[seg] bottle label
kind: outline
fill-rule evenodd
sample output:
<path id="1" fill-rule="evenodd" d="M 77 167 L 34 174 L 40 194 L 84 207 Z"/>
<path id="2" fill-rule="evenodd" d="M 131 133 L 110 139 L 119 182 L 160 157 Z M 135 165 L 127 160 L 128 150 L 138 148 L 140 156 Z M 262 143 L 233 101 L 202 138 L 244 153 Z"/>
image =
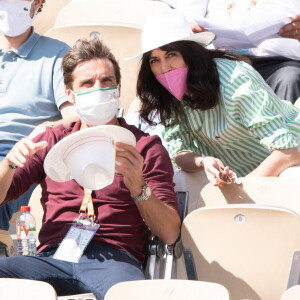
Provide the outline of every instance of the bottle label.
<path id="1" fill-rule="evenodd" d="M 36 232 L 36 228 L 34 227 L 27 226 L 18 224 L 17 227 L 17 239 L 35 239 Z"/>

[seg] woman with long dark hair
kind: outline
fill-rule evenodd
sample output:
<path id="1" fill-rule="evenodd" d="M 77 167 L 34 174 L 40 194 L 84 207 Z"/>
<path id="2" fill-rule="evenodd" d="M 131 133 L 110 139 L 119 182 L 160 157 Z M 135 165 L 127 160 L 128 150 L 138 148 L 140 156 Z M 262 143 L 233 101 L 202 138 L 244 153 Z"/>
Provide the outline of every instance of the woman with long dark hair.
<path id="1" fill-rule="evenodd" d="M 278 176 L 285 170 L 300 163 L 300 155 L 297 147 L 300 130 L 300 112 L 292 104 L 278 98 L 257 72 L 242 58 L 226 52 L 204 48 L 213 40 L 212 34 L 207 32 L 192 35 L 188 23 L 180 13 L 175 10 L 166 10 L 158 15 L 152 16 L 145 24 L 142 37 L 143 53 L 136 56 L 142 58 L 137 85 L 137 94 L 141 101 L 141 117 L 151 125 L 151 113 L 157 112 L 164 127 L 163 137 L 167 141 L 170 155 L 176 165 L 185 171 L 192 172 L 204 169 L 210 182 L 216 185 L 232 179 L 234 172 L 239 176 Z"/>

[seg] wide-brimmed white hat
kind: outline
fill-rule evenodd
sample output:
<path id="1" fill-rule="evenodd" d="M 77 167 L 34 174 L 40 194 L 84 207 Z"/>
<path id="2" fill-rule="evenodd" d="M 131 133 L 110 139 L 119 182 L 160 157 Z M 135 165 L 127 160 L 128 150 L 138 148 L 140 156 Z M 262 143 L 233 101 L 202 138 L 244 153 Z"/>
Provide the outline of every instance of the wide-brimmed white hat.
<path id="1" fill-rule="evenodd" d="M 75 132 L 59 141 L 49 152 L 46 157 L 44 163 L 44 169 L 47 175 L 53 180 L 59 182 L 65 182 L 74 179 L 82 186 L 92 190 L 98 190 L 105 187 L 113 182 L 115 165 L 115 142 L 122 142 L 134 146 L 136 145 L 136 140 L 134 134 L 129 130 L 119 126 L 109 125 L 100 125 Z"/>
<path id="2" fill-rule="evenodd" d="M 143 29 L 142 38 L 141 36 L 142 44 L 142 52 L 133 57 L 129 58 L 125 58 L 125 60 L 136 60 L 141 58 L 143 54 L 154 49 L 159 48 L 164 45 L 177 41 L 193 41 L 198 43 L 205 47 L 210 44 L 213 40 L 215 36 L 212 32 L 204 32 L 193 34 L 188 22 L 184 16 L 178 10 L 174 9 L 168 9 L 156 14 L 149 16 L 146 21 Z"/>

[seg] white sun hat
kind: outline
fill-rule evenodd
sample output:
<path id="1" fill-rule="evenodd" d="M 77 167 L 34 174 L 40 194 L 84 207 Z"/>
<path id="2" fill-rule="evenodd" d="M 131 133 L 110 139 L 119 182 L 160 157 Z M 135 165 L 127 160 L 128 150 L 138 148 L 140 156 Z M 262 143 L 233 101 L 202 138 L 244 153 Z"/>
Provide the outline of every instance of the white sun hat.
<path id="1" fill-rule="evenodd" d="M 136 145 L 136 140 L 134 134 L 130 131 L 120 126 L 108 125 L 100 125 L 75 132 L 64 138 L 54 145 L 47 155 L 44 162 L 44 169 L 48 177 L 57 182 L 65 182 L 73 179 L 83 187 L 93 190 L 99 190 L 111 184 L 114 178 L 115 162 L 115 142 L 122 142 L 134 146 Z"/>
<path id="2" fill-rule="evenodd" d="M 193 34 L 188 22 L 181 12 L 175 9 L 168 9 L 148 17 L 143 28 L 141 39 L 142 45 L 142 52 L 133 57 L 129 58 L 125 58 L 125 60 L 137 60 L 141 58 L 143 54 L 154 49 L 159 48 L 164 45 L 177 41 L 193 41 L 198 43 L 205 47 L 211 43 L 214 40 L 215 36 L 212 32 L 204 32 Z"/>

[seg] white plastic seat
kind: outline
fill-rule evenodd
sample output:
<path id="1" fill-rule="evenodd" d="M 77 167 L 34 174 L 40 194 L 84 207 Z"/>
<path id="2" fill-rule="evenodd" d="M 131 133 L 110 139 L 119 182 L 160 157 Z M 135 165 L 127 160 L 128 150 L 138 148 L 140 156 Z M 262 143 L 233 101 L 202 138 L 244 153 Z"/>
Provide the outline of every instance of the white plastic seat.
<path id="1" fill-rule="evenodd" d="M 246 177 L 241 179 L 242 184 L 240 185 L 235 184 L 225 185 L 222 187 L 218 187 L 208 184 L 201 190 L 198 202 L 197 207 L 244 203 L 266 205 L 274 205 L 288 208 L 294 211 L 300 215 L 300 194 L 299 190 L 300 180 L 298 179 L 274 177 Z"/>
<path id="2" fill-rule="evenodd" d="M 33 25 L 36 32 L 42 35 L 49 29 L 54 26 L 55 21 L 58 13 L 64 6 L 68 4 L 71 0 L 48 0 L 50 1 L 46 1 L 43 5 L 42 12 L 37 14 L 35 18 L 34 17 Z"/>
<path id="3" fill-rule="evenodd" d="M 299 300 L 300 298 L 300 285 L 295 285 L 297 286 L 294 286 L 286 290 L 282 295 L 280 299 L 281 300 Z"/>
<path id="4" fill-rule="evenodd" d="M 174 178 L 173 179 L 175 184 L 175 190 L 188 191 L 189 195 L 188 206 L 188 213 L 189 213 L 197 208 L 204 206 L 199 204 L 199 199 L 201 190 L 208 184 L 208 180 L 205 172 L 203 171 L 196 172 L 190 173 L 180 170 L 176 170 L 174 174 Z"/>
<path id="5" fill-rule="evenodd" d="M 230 300 L 229 294 L 225 287 L 219 284 L 208 282 L 181 280 L 141 280 L 139 281 L 131 281 L 119 283 L 110 288 L 105 297 L 104 300 L 145 300 L 166 300 L 170 299 L 175 300 L 183 300 L 181 299 L 196 300 L 202 299 L 209 300 Z"/>
<path id="6" fill-rule="evenodd" d="M 42 300 L 40 299 L 47 300 L 56 300 L 57 296 L 55 291 L 53 287 L 49 284 L 45 282 L 39 281 L 22 279 L 0 278 L 0 299 L 7 300 Z"/>
<path id="7" fill-rule="evenodd" d="M 218 283 L 226 287 L 230 294 L 232 300 L 250 299 L 255 300 L 269 300 L 280 299 L 287 286 L 291 263 L 294 251 L 300 248 L 300 216 L 288 209 L 255 205 L 225 205 L 227 206 L 203 207 L 193 211 L 184 219 L 181 233 L 184 249 L 192 251 L 198 280 Z"/>
<path id="8" fill-rule="evenodd" d="M 72 1 L 60 10 L 55 21 L 54 27 L 77 25 L 90 25 L 108 23 L 115 23 L 134 26 L 143 27 L 145 20 L 147 16 L 170 8 L 167 4 L 159 1 L 123 0 L 87 0 L 85 1 Z"/>
<path id="9" fill-rule="evenodd" d="M 136 93 L 136 86 L 138 67 L 138 61 L 125 61 L 123 57 L 131 57 L 141 50 L 141 37 L 142 29 L 138 27 L 123 25 L 115 23 L 99 23 L 94 25 L 75 25 L 54 27 L 47 31 L 45 35 L 65 42 L 72 47 L 78 39 L 83 38 L 90 39 L 96 36 L 100 37 L 103 41 L 112 51 L 119 63 L 121 70 L 121 93 L 120 98 L 121 102 L 121 106 L 124 110 L 125 115 L 130 104 L 135 97 Z"/>

